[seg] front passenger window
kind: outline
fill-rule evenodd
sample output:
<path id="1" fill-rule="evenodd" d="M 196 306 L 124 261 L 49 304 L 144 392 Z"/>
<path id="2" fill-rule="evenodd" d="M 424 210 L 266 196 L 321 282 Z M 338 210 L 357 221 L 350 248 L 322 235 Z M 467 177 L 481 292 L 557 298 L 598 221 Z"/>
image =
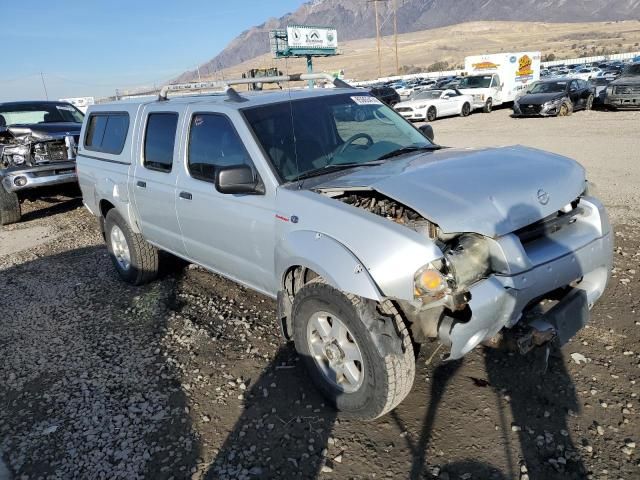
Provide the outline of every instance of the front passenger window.
<path id="1" fill-rule="evenodd" d="M 200 113 L 194 115 L 191 120 L 188 155 L 188 169 L 193 177 L 205 181 L 214 182 L 217 168 L 246 164 L 251 165 L 249 157 L 234 127 L 228 118 L 219 114 Z"/>

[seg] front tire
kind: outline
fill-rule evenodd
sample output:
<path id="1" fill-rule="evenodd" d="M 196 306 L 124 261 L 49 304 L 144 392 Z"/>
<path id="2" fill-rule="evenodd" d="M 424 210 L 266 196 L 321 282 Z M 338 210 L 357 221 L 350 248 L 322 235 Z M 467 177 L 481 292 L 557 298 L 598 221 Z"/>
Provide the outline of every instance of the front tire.
<path id="1" fill-rule="evenodd" d="M 158 250 L 147 242 L 141 235 L 133 232 L 128 224 L 115 208 L 108 211 L 105 221 L 105 236 L 108 252 L 118 273 L 123 280 L 133 285 L 140 285 L 151 282 L 157 277 L 159 265 Z"/>
<path id="2" fill-rule="evenodd" d="M 572 106 L 569 101 L 564 101 L 561 105 L 559 110 L 558 112 L 558 116 L 562 117 L 569 116 L 572 114 L 573 110 Z"/>
<path id="3" fill-rule="evenodd" d="M 435 107 L 433 106 L 432 106 L 427 110 L 427 114 L 426 117 L 429 122 L 436 120 L 437 116 L 437 111 Z"/>
<path id="4" fill-rule="evenodd" d="M 466 117 L 469 116 L 471 112 L 471 108 L 469 103 L 467 102 L 463 104 L 461 111 L 461 115 L 462 117 Z"/>
<path id="5" fill-rule="evenodd" d="M 296 350 L 302 358 L 315 385 L 332 405 L 349 417 L 371 420 L 381 416 L 397 406 L 410 392 L 415 377 L 415 358 L 412 344 L 408 331 L 396 309 L 390 304 L 381 305 L 383 312 L 378 311 L 375 302 L 342 292 L 322 282 L 313 282 L 301 288 L 295 297 L 292 310 L 292 317 Z"/>
<path id="6" fill-rule="evenodd" d="M 484 113 L 491 113 L 493 107 L 493 103 L 492 98 L 489 98 L 485 103 L 483 110 Z"/>
<path id="7" fill-rule="evenodd" d="M 7 225 L 19 222 L 21 218 L 21 209 L 19 199 L 16 193 L 14 192 L 7 191 L 4 186 L 0 184 L 0 225 Z"/>

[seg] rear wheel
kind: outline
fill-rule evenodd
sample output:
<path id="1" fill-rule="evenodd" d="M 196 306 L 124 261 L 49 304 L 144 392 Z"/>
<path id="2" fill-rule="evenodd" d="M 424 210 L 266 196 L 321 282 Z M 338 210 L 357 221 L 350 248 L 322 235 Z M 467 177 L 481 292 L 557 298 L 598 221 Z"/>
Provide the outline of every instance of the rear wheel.
<path id="1" fill-rule="evenodd" d="M 437 111 L 435 107 L 432 106 L 428 108 L 427 115 L 427 120 L 431 122 L 432 121 L 434 121 L 437 117 Z"/>
<path id="2" fill-rule="evenodd" d="M 7 191 L 4 186 L 0 184 L 0 225 L 6 225 L 19 222 L 21 218 L 21 209 L 19 199 L 16 193 L 14 192 Z"/>
<path id="3" fill-rule="evenodd" d="M 485 103 L 483 110 L 484 113 L 491 113 L 493 105 L 493 103 L 492 98 L 489 98 Z"/>
<path id="4" fill-rule="evenodd" d="M 127 223 L 114 208 L 108 212 L 105 221 L 105 236 L 108 250 L 115 268 L 122 279 L 133 285 L 141 285 L 152 281 L 157 277 L 159 264 L 158 257 L 158 250 L 147 242 L 141 235 L 133 232 Z"/>
<path id="5" fill-rule="evenodd" d="M 461 115 L 462 117 L 466 117 L 470 115 L 471 109 L 470 105 L 467 101 L 467 103 L 464 103 L 461 110 Z"/>
<path id="6" fill-rule="evenodd" d="M 347 416 L 363 419 L 373 419 L 383 415 L 397 406 L 411 390 L 415 374 L 415 360 L 412 343 L 407 328 L 392 304 L 381 306 L 383 311 L 377 310 L 375 302 L 345 294 L 322 282 L 313 282 L 301 288 L 295 296 L 292 311 L 295 346 L 303 360 L 315 385 L 330 402 Z"/>
<path id="7" fill-rule="evenodd" d="M 585 110 L 592 110 L 594 101 L 594 97 L 595 96 L 591 95 L 587 98 L 587 100 L 585 104 Z"/>

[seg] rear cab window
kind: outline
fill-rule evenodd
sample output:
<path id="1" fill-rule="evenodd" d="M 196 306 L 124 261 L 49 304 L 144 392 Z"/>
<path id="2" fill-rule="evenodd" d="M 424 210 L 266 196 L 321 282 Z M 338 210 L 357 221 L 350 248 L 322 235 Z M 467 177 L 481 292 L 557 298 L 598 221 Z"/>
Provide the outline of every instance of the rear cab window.
<path id="1" fill-rule="evenodd" d="M 148 114 L 144 142 L 143 165 L 148 169 L 167 173 L 171 172 L 173 163 L 174 151 L 179 115 L 177 112 L 154 112 Z"/>
<path id="2" fill-rule="evenodd" d="M 99 112 L 90 114 L 85 135 L 84 145 L 87 150 L 117 155 L 121 154 L 126 140 L 129 127 L 129 114 L 126 112 Z"/>

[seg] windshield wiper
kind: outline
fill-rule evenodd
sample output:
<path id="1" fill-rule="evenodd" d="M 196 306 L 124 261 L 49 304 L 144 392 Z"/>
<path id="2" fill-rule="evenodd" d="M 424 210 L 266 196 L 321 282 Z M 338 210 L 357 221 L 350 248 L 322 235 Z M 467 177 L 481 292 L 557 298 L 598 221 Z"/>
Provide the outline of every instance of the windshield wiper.
<path id="1" fill-rule="evenodd" d="M 438 150 L 442 148 L 441 146 L 437 145 L 430 145 L 426 146 L 408 146 L 396 149 L 379 157 L 378 160 L 383 160 L 387 159 L 408 153 L 419 151 L 429 151 Z"/>
<path id="2" fill-rule="evenodd" d="M 305 172 L 299 175 L 291 181 L 297 181 L 322 175 L 333 172 L 338 171 L 364 166 L 373 166 L 382 164 L 381 159 L 371 161 L 359 163 L 353 162 L 355 163 L 328 164 L 323 167 Z"/>

